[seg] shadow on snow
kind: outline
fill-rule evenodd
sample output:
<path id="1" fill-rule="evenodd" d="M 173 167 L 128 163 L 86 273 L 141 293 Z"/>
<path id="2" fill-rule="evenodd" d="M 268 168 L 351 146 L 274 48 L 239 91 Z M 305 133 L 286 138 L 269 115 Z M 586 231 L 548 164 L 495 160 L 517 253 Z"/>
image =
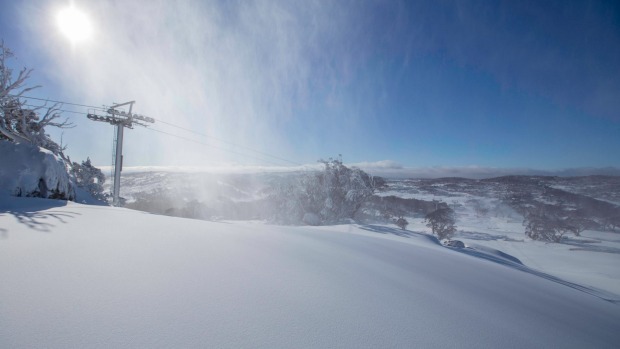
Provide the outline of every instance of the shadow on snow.
<path id="1" fill-rule="evenodd" d="M 50 210 L 57 207 L 63 207 L 67 205 L 67 201 L 47 199 L 24 198 L 15 200 L 11 202 L 10 208 L 5 205 L 0 204 L 0 217 L 6 215 L 11 215 L 21 224 L 23 224 L 29 228 L 41 232 L 49 232 L 55 225 L 52 223 L 67 223 L 67 219 L 74 217 L 80 213 L 63 211 L 61 212 Z M 8 230 L 4 228 L 0 228 L 0 236 L 6 238 L 8 234 Z"/>
<path id="2" fill-rule="evenodd" d="M 434 244 L 441 245 L 440 241 L 434 236 L 420 232 L 416 232 L 408 230 L 404 230 L 399 228 L 393 228 L 385 226 L 370 224 L 363 224 L 358 227 L 363 230 L 381 234 L 394 235 L 401 237 L 410 238 L 414 237 L 417 238 L 422 238 L 427 240 Z"/>
<path id="3" fill-rule="evenodd" d="M 473 247 L 459 248 L 445 247 L 451 250 L 499 264 L 552 281 L 589 294 L 606 301 L 613 303 L 620 303 L 620 297 L 616 294 L 570 282 L 540 271 L 532 269 L 526 266 L 517 258 L 498 250 L 489 249 L 488 251 L 481 247 Z M 393 235 L 408 238 L 423 238 L 433 243 L 443 246 L 436 237 L 428 234 L 378 225 L 368 224 L 358 226 L 363 230 L 383 234 Z M 479 234 L 482 235 L 489 235 L 491 241 L 495 237 L 488 234 Z"/>
<path id="4" fill-rule="evenodd" d="M 518 242 L 522 242 L 525 240 L 519 240 L 511 238 L 505 235 L 495 235 L 486 233 L 466 231 L 460 231 L 457 233 L 458 237 L 464 238 L 472 240 L 487 241 L 501 241 Z"/>
<path id="5" fill-rule="evenodd" d="M 450 248 L 450 249 L 475 257 L 487 260 L 493 262 L 521 271 L 552 281 L 589 294 L 612 303 L 620 303 L 620 297 L 615 294 L 594 288 L 589 287 L 570 282 L 546 273 L 532 269 L 526 266 L 517 258 L 500 251 L 494 251 L 491 253 L 480 248 L 474 247 L 468 247 L 466 248 Z"/>
<path id="6" fill-rule="evenodd" d="M 607 253 L 620 254 L 620 248 L 613 247 L 609 246 L 594 245 L 602 242 L 599 240 L 582 240 L 570 238 L 565 238 L 561 243 L 565 245 L 574 246 L 576 248 L 570 248 L 571 251 L 579 251 L 600 252 Z"/>

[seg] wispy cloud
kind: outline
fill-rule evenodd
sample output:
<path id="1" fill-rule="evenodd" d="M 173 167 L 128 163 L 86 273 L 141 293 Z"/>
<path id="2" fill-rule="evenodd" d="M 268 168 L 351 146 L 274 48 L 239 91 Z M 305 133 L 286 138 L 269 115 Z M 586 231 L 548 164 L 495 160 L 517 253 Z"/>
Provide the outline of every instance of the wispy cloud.
<path id="1" fill-rule="evenodd" d="M 55 35 L 47 17 L 58 9 L 58 5 L 34 0 L 23 5 L 24 20 L 29 37 L 50 60 L 43 69 L 59 86 L 65 98 L 102 104 L 136 99 L 136 110 L 143 114 L 216 137 L 202 141 L 224 148 L 215 138 L 258 150 L 273 152 L 292 147 L 290 136 L 281 131 L 296 118 L 295 111 L 310 103 L 337 103 L 343 83 L 351 72 L 350 60 L 342 59 L 340 44 L 347 30 L 348 14 L 344 4 L 325 2 L 249 1 L 236 2 L 230 1 L 83 1 L 77 4 L 93 19 L 95 35 L 92 41 L 72 48 Z M 170 138 L 155 142 L 159 135 L 139 130 L 130 134 L 137 149 L 132 151 L 133 159 L 147 159 L 156 156 L 173 163 L 229 161 L 236 156 L 213 147 L 189 146 Z M 321 123 L 326 122 L 317 114 L 314 121 Z M 260 159 L 257 153 L 249 153 Z"/>
<path id="2" fill-rule="evenodd" d="M 553 103 L 598 116 L 617 117 L 620 103 L 616 95 L 620 87 L 619 38 L 613 19 L 604 2 L 567 2 L 409 1 L 249 1 L 87 0 L 74 3 L 93 19 L 94 39 L 72 47 L 55 31 L 54 14 L 65 4 L 47 0 L 25 0 L 14 6 L 21 9 L 24 38 L 40 58 L 37 74 L 44 74 L 59 99 L 99 105 L 136 99 L 135 111 L 211 137 L 204 137 L 157 123 L 152 127 L 192 139 L 195 143 L 137 128 L 126 135 L 125 164 L 213 165 L 230 163 L 267 164 L 280 161 L 262 155 L 261 151 L 302 163 L 340 153 L 358 162 L 371 152 L 376 158 L 395 158 L 407 164 L 457 163 L 454 156 L 470 144 L 481 144 L 482 152 L 470 145 L 471 163 L 495 163 L 497 158 L 488 159 L 487 144 L 478 141 L 490 134 L 496 143 L 508 137 L 506 153 L 520 155 L 527 147 L 537 148 L 549 134 L 560 141 L 554 150 L 539 156 L 532 166 L 563 156 L 567 144 L 573 144 L 573 134 L 564 135 L 560 127 L 536 131 L 539 121 L 563 125 L 563 107 L 546 108 Z M 111 126 L 73 117 L 78 127 L 64 135 L 71 156 L 79 160 L 90 156 L 97 163 L 109 162 L 112 136 Z M 423 160 L 401 150 L 407 148 L 431 148 L 441 141 L 441 149 Z M 597 151 L 617 142 L 608 135 L 582 153 Z M 463 125 L 464 131 L 441 138 L 427 136 L 442 133 L 455 125 Z M 519 92 L 503 101 L 496 92 L 502 85 Z M 590 119 L 567 124 L 566 129 L 577 133 Z M 601 123 L 591 133 L 610 129 Z M 605 162 L 586 162 L 583 155 L 577 162 L 597 165 Z M 519 131 L 504 138 L 502 131 Z"/>

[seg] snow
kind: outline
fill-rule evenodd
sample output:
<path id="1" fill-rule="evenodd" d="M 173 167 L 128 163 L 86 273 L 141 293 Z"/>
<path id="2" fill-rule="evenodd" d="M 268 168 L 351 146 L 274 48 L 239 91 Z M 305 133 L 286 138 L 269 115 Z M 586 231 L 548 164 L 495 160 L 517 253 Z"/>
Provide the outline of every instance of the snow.
<path id="1" fill-rule="evenodd" d="M 0 168 L 0 195 L 31 196 L 36 192 L 41 192 L 40 180 L 43 180 L 47 189 L 47 193 L 40 194 L 45 197 L 52 195 L 51 190 L 58 190 L 58 194 L 64 195 L 67 198 L 75 198 L 75 192 L 63 160 L 49 151 L 30 144 L 23 143 L 19 144 L 7 141 L 0 140 L 0 162 L 2 165 Z"/>
<path id="2" fill-rule="evenodd" d="M 486 218 L 486 228 L 476 219 L 460 221 L 459 229 L 466 231 L 458 233 L 456 238 L 470 245 L 479 244 L 505 252 L 519 259 L 527 266 L 559 277 L 574 282 L 615 293 L 620 295 L 620 271 L 618 267 L 620 260 L 620 236 L 616 233 L 593 231 L 583 231 L 580 237 L 570 237 L 568 241 L 562 244 L 548 243 L 527 239 L 523 234 L 523 228 L 521 223 L 510 223 L 500 219 Z M 477 231 L 478 235 L 471 235 L 467 231 Z"/>
<path id="3" fill-rule="evenodd" d="M 528 268 L 490 248 L 447 249 L 428 235 L 377 225 L 348 225 L 313 227 L 290 227 L 266 225 L 258 222 L 211 222 L 153 215 L 121 208 L 84 205 L 72 202 L 0 196 L 0 347 L 116 347 L 318 348 L 437 347 L 568 348 L 615 347 L 620 340 L 620 297 L 556 278 Z"/>
<path id="4" fill-rule="evenodd" d="M 470 201 L 475 201 L 483 207 L 497 207 L 497 198 L 474 195 L 453 190 L 445 193 L 429 193 L 404 185 L 400 186 L 397 182 L 388 190 L 378 193 L 381 196 L 395 196 L 403 198 L 413 198 L 421 200 L 445 202 L 457 212 L 457 231 L 454 239 L 461 240 L 468 246 L 480 249 L 489 248 L 501 251 L 518 259 L 528 267 L 576 283 L 615 294 L 620 294 L 620 237 L 617 233 L 586 230 L 581 233 L 581 237 L 571 237 L 565 242 L 561 244 L 534 241 L 524 236 L 523 217 L 506 206 L 498 217 L 490 213 L 479 217 Z M 408 229 L 419 232 L 429 232 L 422 218 L 406 217 L 410 223 Z"/>
<path id="5" fill-rule="evenodd" d="M 468 220 L 464 219 L 457 221 L 457 232 L 454 239 L 461 240 L 468 246 L 478 248 L 490 248 L 504 252 L 518 259 L 525 265 L 531 268 L 577 283 L 616 294 L 620 294 L 620 239 L 617 233 L 593 231 L 583 231 L 581 237 L 571 237 L 568 242 L 561 244 L 548 243 L 530 240 L 523 235 L 523 225 L 519 222 L 508 222 L 486 217 Z M 410 219 L 408 228 L 414 231 L 424 232 L 428 230 L 420 218 Z"/>

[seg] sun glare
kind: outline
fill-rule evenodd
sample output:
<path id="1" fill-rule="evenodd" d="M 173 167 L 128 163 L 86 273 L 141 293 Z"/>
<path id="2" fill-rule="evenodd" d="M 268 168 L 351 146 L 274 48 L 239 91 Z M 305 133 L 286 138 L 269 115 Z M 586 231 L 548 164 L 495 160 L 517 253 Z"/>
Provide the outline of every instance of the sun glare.
<path id="1" fill-rule="evenodd" d="M 73 43 L 84 41 L 90 38 L 92 34 L 92 25 L 87 15 L 83 12 L 77 9 L 72 6 L 60 11 L 57 16 L 57 23 L 61 32 Z"/>

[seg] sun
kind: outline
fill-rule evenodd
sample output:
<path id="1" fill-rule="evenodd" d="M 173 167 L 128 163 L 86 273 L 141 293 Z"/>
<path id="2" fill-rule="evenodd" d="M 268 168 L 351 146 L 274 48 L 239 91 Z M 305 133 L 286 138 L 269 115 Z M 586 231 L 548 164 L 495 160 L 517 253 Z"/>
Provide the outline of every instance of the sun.
<path id="1" fill-rule="evenodd" d="M 61 33 L 69 39 L 73 43 L 85 41 L 89 39 L 92 35 L 92 25 L 90 20 L 86 14 L 72 6 L 59 11 L 57 15 L 57 23 Z"/>

